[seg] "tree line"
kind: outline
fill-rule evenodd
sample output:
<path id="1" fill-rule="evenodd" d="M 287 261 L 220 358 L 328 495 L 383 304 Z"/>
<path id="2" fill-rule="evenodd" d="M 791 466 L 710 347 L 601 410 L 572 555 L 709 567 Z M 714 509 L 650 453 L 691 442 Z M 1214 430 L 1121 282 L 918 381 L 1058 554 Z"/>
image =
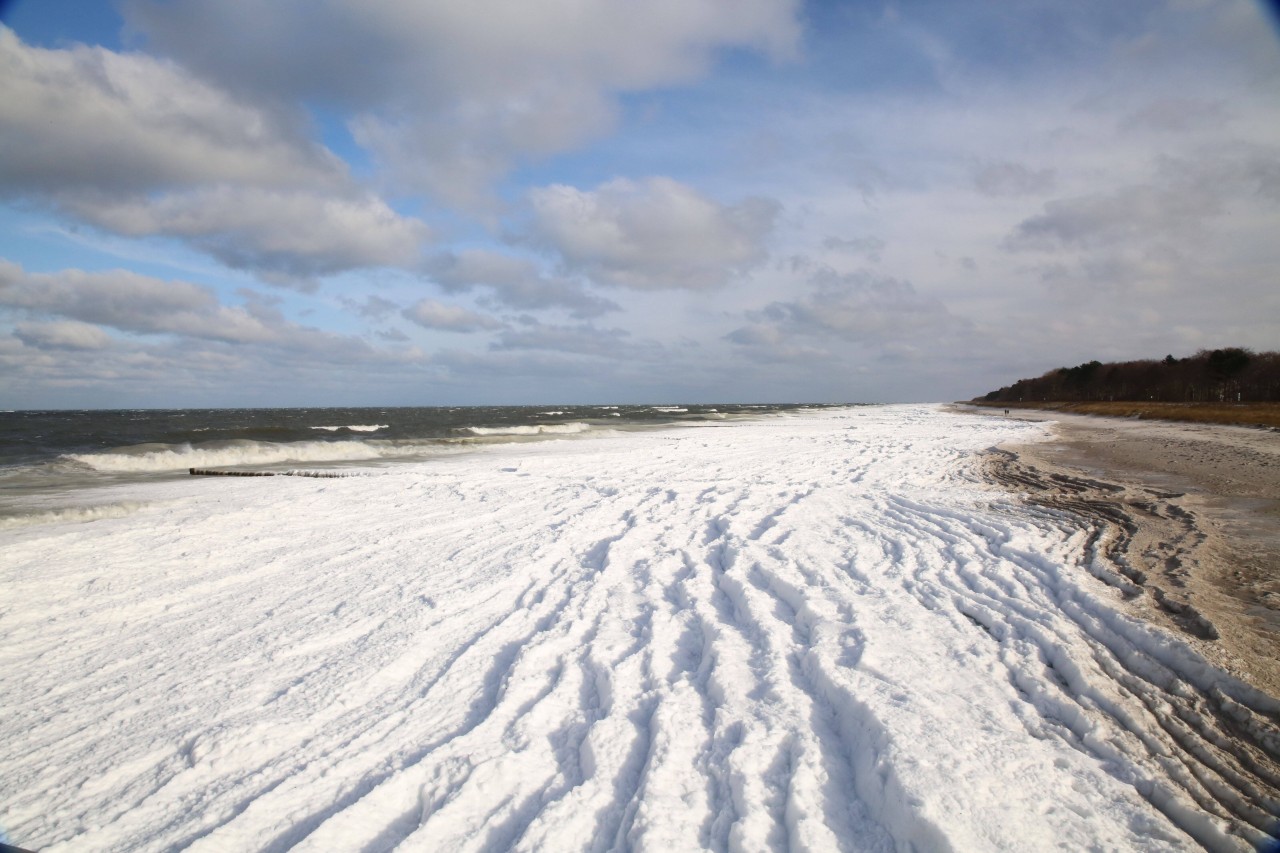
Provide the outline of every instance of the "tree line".
<path id="1" fill-rule="evenodd" d="M 1201 350 L 1190 357 L 1178 358 L 1168 354 L 1164 359 L 1105 363 L 1094 360 L 1072 367 L 1061 367 L 1032 379 L 1023 379 L 977 399 L 986 402 L 1022 402 L 1055 401 L 1063 402 L 1142 401 L 1209 403 L 1280 402 L 1280 352 L 1255 353 L 1247 348 Z"/>

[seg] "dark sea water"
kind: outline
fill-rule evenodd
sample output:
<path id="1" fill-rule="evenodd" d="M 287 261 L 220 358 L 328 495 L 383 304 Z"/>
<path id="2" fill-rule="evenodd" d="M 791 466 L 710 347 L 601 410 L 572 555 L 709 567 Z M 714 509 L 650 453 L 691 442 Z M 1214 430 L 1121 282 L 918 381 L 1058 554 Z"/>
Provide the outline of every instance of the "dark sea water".
<path id="1" fill-rule="evenodd" d="M 602 430 L 644 429 L 682 422 L 720 420 L 809 408 L 801 405 L 674 404 L 669 406 L 574 406 L 145 410 L 21 411 L 0 413 L 0 499 L 123 481 L 185 475 L 189 467 L 237 470 L 325 469 L 349 465 L 387 464 L 428 458 L 482 443 L 531 441 L 587 435 Z"/>

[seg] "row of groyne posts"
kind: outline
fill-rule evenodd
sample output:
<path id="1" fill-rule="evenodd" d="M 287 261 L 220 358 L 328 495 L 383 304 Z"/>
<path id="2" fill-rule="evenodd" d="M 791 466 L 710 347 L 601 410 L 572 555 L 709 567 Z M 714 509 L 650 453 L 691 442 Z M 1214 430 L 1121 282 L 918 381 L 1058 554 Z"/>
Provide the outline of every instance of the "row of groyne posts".
<path id="1" fill-rule="evenodd" d="M 220 470 L 191 467 L 188 473 L 193 476 L 253 477 L 263 477 L 286 476 L 317 478 L 340 478 L 357 476 L 351 473 L 308 471 L 300 471 L 294 470 L 273 472 L 261 471 Z"/>

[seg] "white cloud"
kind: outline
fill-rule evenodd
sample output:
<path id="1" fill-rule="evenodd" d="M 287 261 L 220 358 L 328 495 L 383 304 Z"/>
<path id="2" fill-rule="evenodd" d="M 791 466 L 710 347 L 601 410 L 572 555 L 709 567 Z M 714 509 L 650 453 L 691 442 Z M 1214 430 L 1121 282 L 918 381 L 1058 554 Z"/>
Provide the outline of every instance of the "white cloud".
<path id="1" fill-rule="evenodd" d="M 97 326 L 77 321 L 63 321 L 47 323 L 28 323 L 18 324 L 15 328 L 14 335 L 26 345 L 40 349 L 77 350 L 100 350 L 111 346 L 111 338 L 104 330 Z"/>
<path id="2" fill-rule="evenodd" d="M 633 342 L 629 332 L 618 328 L 602 329 L 586 324 L 570 326 L 534 323 L 527 323 L 521 327 L 508 327 L 491 347 L 495 350 L 536 350 L 592 356 L 612 360 L 626 360 L 631 362 L 654 359 L 661 355 L 662 347 L 655 342 Z"/>
<path id="3" fill-rule="evenodd" d="M 220 2 L 134 0 L 124 6 L 129 23 L 146 34 L 149 44 L 232 89 L 289 102 L 306 101 L 336 104 L 360 117 L 352 126 L 358 138 L 378 155 L 396 183 L 460 204 L 482 204 L 483 186 L 521 158 L 565 151 L 611 127 L 617 94 L 687 83 L 705 73 L 720 49 L 747 48 L 778 58 L 794 57 L 800 39 L 799 0 L 553 0 L 534 4 L 511 0 L 475 5 L 443 0 L 380 0 L 374 3 L 340 0 L 318 4 L 297 0 L 231 0 Z"/>
<path id="4" fill-rule="evenodd" d="M 39 273 L 29 274 L 16 265 L 4 261 L 0 266 L 0 305 L 37 314 L 66 317 L 87 323 L 105 325 L 127 332 L 147 334 L 173 334 L 238 343 L 261 343 L 272 339 L 275 333 L 245 310 L 221 306 L 212 290 L 194 284 L 178 281 L 164 281 L 123 270 L 93 272 L 67 270 L 51 274 Z"/>
<path id="5" fill-rule="evenodd" d="M 496 320 L 458 306 L 446 305 L 432 300 L 424 299 L 417 302 L 403 311 L 403 317 L 425 328 L 439 330 L 457 332 L 470 332 L 498 328 L 502 325 Z"/>
<path id="6" fill-rule="evenodd" d="M 734 205 L 724 206 L 669 178 L 654 177 L 641 182 L 617 178 L 590 192 L 559 184 L 530 191 L 534 240 L 559 252 L 566 269 L 604 283 L 642 290 L 717 288 L 734 275 L 759 263 L 767 256 L 765 243 L 781 207 L 770 199 L 751 198 Z"/>
<path id="7" fill-rule="evenodd" d="M 1178 301 L 1162 306 L 1168 311 L 1209 287 L 1232 305 L 1246 306 L 1272 287 L 1257 271 L 1275 262 L 1269 236 L 1280 221 L 1280 151 L 1236 143 L 1181 156 L 1160 157 L 1149 181 L 1083 195 L 1051 200 L 1038 213 L 1019 222 L 1001 244 L 1020 258 L 1030 258 L 1041 279 L 1055 289 L 1085 297 L 1089 290 L 1140 300 L 1157 296 Z"/>
<path id="8" fill-rule="evenodd" d="M 22 399 L 26 407 L 67 406 L 117 408 L 135 406 L 197 407 L 259 405 L 327 405 L 339 395 L 344 400 L 372 405 L 393 386 L 411 394 L 424 381 L 424 355 L 410 348 L 358 351 L 340 346 L 297 350 L 239 345 L 191 338 L 117 339 L 110 348 L 94 350 L 40 349 L 15 337 L 0 336 L 0 392 L 8 399 Z"/>
<path id="9" fill-rule="evenodd" d="M 765 323 L 754 323 L 736 329 L 725 336 L 726 340 L 741 347 L 748 357 L 756 361 L 769 364 L 788 363 L 812 364 L 825 362 L 832 356 L 829 352 L 806 343 L 804 336 L 793 336 L 783 332 L 778 326 Z"/>
<path id="10" fill-rule="evenodd" d="M 413 265 L 420 256 L 420 246 L 430 233 L 421 221 L 399 215 L 380 199 L 369 195 L 346 197 L 308 192 L 222 186 L 161 196 L 153 199 L 131 197 L 107 199 L 98 195 L 66 202 L 66 207 L 98 227 L 129 236 L 165 235 L 183 238 L 233 268 L 258 271 L 307 283 L 308 278 L 356 268 Z"/>
<path id="11" fill-rule="evenodd" d="M 124 54 L 85 45 L 56 50 L 25 46 L 11 30 L 0 27 L 0 195 L 34 198 L 110 232 L 131 237 L 159 235 L 181 238 L 233 268 L 262 272 L 278 281 L 312 288 L 311 278 L 355 268 L 414 265 L 429 234 L 422 222 L 396 213 L 383 201 L 354 185 L 345 163 L 305 135 L 310 130 L 300 109 L 276 104 L 269 108 L 236 98 L 196 78 L 176 64 L 141 54 Z"/>
<path id="12" fill-rule="evenodd" d="M 430 260 L 425 268 L 434 280 L 448 291 L 455 292 L 486 288 L 496 301 L 511 308 L 523 310 L 566 309 L 574 318 L 587 319 L 620 309 L 616 303 L 590 292 L 580 281 L 544 274 L 534 261 L 490 250 L 468 249 L 443 254 Z"/>
<path id="13" fill-rule="evenodd" d="M 601 135 L 614 123 L 613 106 L 595 92 L 576 93 L 568 87 L 524 101 L 485 106 L 466 101 L 457 105 L 436 107 L 426 115 L 398 114 L 393 118 L 363 113 L 350 122 L 351 133 L 360 145 L 371 151 L 383 170 L 383 183 L 402 192 L 407 189 L 425 192 L 438 202 L 476 212 L 494 207 L 490 194 L 491 185 L 504 175 L 515 160 L 561 152 L 588 138 Z"/>
<path id="14" fill-rule="evenodd" d="M 184 281 L 166 281 L 123 270 L 92 272 L 70 269 L 52 273 L 28 273 L 18 265 L 0 259 L 0 307 L 24 316 L 62 318 L 93 326 L 104 326 L 135 335 L 164 335 L 178 338 L 270 349 L 287 358 L 302 356 L 327 363 L 376 361 L 385 357 L 362 340 L 289 322 L 268 302 L 250 295 L 245 306 L 224 306 L 211 289 Z M 92 333 L 77 325 L 75 334 L 83 341 L 92 341 Z M 41 334 L 38 330 L 29 338 L 38 343 Z"/>
<path id="15" fill-rule="evenodd" d="M 1045 204 L 1043 212 L 1020 222 L 1007 242 L 1008 248 L 1014 250 L 1117 245 L 1136 239 L 1186 237 L 1208 216 L 1216 211 L 1218 204 L 1214 198 L 1180 194 L 1164 188 L 1139 185 L 1113 192 L 1051 201 Z"/>
<path id="16" fill-rule="evenodd" d="M 969 323 L 949 311 L 941 301 L 918 293 L 909 282 L 865 271 L 842 273 L 828 267 L 817 267 L 809 277 L 807 291 L 795 300 L 771 302 L 759 311 L 746 312 L 749 323 L 730 332 L 724 337 L 756 360 L 800 361 L 806 358 L 826 361 L 830 356 L 818 346 L 824 342 L 855 345 L 863 350 L 877 352 L 882 358 L 901 354 L 911 342 L 928 340 L 934 348 L 968 332 Z"/>
<path id="17" fill-rule="evenodd" d="M 205 182 L 232 182 L 274 187 L 340 187 L 347 182 L 345 165 L 323 148 L 308 141 L 289 112 L 270 111 L 241 102 L 188 74 L 176 64 L 141 54 L 123 54 L 97 47 L 77 46 L 66 49 L 45 49 L 24 45 L 12 31 L 0 25 L 0 193 L 141 192 Z"/>
<path id="18" fill-rule="evenodd" d="M 344 297 L 341 301 L 343 305 L 358 315 L 370 319 L 384 320 L 393 314 L 399 312 L 400 308 L 395 302 L 376 295 L 368 295 L 363 302 Z"/>
<path id="19" fill-rule="evenodd" d="M 174 240 L 257 276 L 303 288 L 328 275 L 323 296 L 277 291 L 279 305 L 181 282 L 67 271 L 0 287 L 8 308 L 0 349 L 18 359 L 0 380 L 50 387 L 75 373 L 161 387 L 164 364 L 198 388 L 220 380 L 224 387 L 336 388 L 335 400 L 375 387 L 370 375 L 391 364 L 379 382 L 413 403 L 441 376 L 454 400 L 490 401 L 546 397 L 799 396 L 856 399 L 882 381 L 880 398 L 974 394 L 1054 364 L 1228 345 L 1275 346 L 1280 184 L 1275 36 L 1248 0 L 1031 1 L 1002 7 L 924 4 L 806 4 L 805 61 L 771 74 L 758 55 L 786 56 L 796 43 L 798 3 L 763 0 L 551 0 L 539 4 L 329 0 L 126 0 L 131 43 L 155 54 L 0 44 L 0 183 L 14 223 L 12 256 L 34 270 L 72 232 L 86 265 L 110 242 L 119 264 L 185 264 L 196 281 L 232 288 L 247 281 L 173 249 Z M 424 333 L 402 314 L 424 295 L 441 300 L 421 316 L 467 334 Z M 408 339 L 455 342 L 460 351 L 412 357 Z M 55 210 L 61 218 L 34 223 L 29 211 Z M 106 349 L 67 349 L 107 337 Z M 350 170 L 318 141 L 353 159 Z M 766 258 L 801 258 L 790 270 Z"/>

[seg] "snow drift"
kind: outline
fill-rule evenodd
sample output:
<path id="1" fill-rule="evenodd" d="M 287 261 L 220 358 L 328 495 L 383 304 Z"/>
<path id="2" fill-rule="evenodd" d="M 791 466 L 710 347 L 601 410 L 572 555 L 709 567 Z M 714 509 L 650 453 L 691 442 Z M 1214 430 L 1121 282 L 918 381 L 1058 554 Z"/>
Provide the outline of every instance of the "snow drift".
<path id="1" fill-rule="evenodd" d="M 1114 591 L 1082 566 L 1088 535 L 1072 517 L 1032 507 L 980 481 L 976 454 L 1003 440 L 1035 440 L 1043 427 L 917 406 L 830 411 L 602 437 L 599 441 L 486 445 L 469 454 L 400 466 L 386 476 L 326 481 L 285 478 L 173 481 L 117 487 L 113 499 L 139 503 L 132 515 L 26 526 L 3 533 L 0 698 L 0 822 L 19 846 L 57 850 L 817 850 L 1246 849 L 1262 839 L 1278 704 L 1208 665 L 1186 641 L 1121 615 Z"/>

